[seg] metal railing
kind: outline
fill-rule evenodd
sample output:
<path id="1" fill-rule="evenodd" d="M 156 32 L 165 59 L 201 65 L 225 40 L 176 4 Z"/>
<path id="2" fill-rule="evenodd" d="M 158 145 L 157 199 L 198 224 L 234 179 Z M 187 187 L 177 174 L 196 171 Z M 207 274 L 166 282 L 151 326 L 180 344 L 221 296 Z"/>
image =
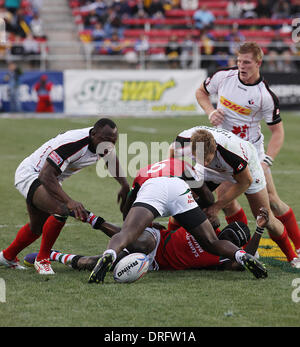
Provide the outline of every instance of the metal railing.
<path id="1" fill-rule="evenodd" d="M 182 52 L 179 56 L 169 59 L 165 53 L 167 44 L 161 43 L 149 43 L 149 49 L 137 51 L 133 43 L 124 44 L 123 50 L 118 54 L 111 54 L 105 53 L 105 46 L 95 42 L 82 42 L 78 41 L 75 45 L 74 42 L 44 42 L 40 43 L 40 50 L 39 54 L 29 55 L 12 55 L 8 48 L 6 54 L 2 55 L 2 61 L 14 61 L 22 63 L 35 62 L 35 68 L 42 70 L 50 69 L 53 62 L 60 63 L 66 63 L 69 69 L 73 69 L 72 64 L 77 62 L 81 63 L 81 68 L 85 69 L 102 68 L 136 68 L 140 69 L 159 68 L 165 68 L 171 65 L 172 69 L 176 65 L 180 68 L 196 69 L 214 65 L 219 61 L 230 62 L 235 59 L 234 54 L 223 53 L 211 54 L 202 54 L 207 47 L 201 42 L 194 42 L 187 48 L 185 44 L 180 44 Z M 265 64 L 275 63 L 290 64 L 295 68 L 300 67 L 300 45 L 298 51 L 296 45 L 292 49 L 288 43 L 281 46 L 292 53 L 287 56 L 266 54 L 264 58 Z M 232 46 L 227 42 L 212 42 L 213 47 L 215 52 L 224 51 Z M 261 44 L 262 48 L 267 48 L 267 47 Z"/>

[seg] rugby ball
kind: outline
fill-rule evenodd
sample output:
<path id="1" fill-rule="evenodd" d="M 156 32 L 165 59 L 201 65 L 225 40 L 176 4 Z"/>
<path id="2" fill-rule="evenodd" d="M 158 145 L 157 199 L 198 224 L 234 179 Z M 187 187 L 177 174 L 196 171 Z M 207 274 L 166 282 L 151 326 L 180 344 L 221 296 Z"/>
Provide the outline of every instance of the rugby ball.
<path id="1" fill-rule="evenodd" d="M 113 273 L 114 281 L 122 283 L 129 283 L 134 282 L 141 278 L 141 277 L 147 273 L 149 266 L 149 259 L 145 254 L 141 253 L 132 253 L 125 257 L 120 260 L 115 267 Z"/>

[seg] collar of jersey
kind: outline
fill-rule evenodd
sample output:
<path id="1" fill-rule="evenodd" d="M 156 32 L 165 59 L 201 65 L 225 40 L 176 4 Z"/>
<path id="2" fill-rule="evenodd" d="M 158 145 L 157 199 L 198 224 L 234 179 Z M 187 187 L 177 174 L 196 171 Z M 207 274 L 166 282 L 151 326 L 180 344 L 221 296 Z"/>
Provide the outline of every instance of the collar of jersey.
<path id="1" fill-rule="evenodd" d="M 238 74 L 238 78 L 240 83 L 246 86 L 253 86 L 259 84 L 263 79 L 263 78 L 261 75 L 259 78 L 255 83 L 251 84 L 250 83 L 248 84 L 241 81 L 239 73 Z"/>

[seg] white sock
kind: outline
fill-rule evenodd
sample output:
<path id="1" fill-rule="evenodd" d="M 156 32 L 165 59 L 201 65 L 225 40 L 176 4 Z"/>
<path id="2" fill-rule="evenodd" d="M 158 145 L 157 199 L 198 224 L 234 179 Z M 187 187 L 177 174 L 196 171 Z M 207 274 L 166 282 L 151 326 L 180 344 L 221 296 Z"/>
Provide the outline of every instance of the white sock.
<path id="1" fill-rule="evenodd" d="M 244 265 L 244 263 L 242 259 L 242 257 L 247 253 L 243 250 L 240 250 L 236 251 L 234 255 L 235 256 L 235 260 L 238 261 L 236 262 L 242 265 Z"/>
<path id="2" fill-rule="evenodd" d="M 113 259 L 113 262 L 116 260 L 117 256 L 116 252 L 112 249 L 107 249 L 109 250 L 104 251 L 103 255 L 109 254 L 112 255 Z"/>

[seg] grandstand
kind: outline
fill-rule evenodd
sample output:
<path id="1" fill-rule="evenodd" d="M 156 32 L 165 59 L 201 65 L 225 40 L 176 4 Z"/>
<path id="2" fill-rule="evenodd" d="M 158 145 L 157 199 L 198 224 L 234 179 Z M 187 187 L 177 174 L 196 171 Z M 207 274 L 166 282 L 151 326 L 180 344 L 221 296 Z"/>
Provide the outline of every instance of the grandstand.
<path id="1" fill-rule="evenodd" d="M 7 22 L 8 42 L 6 47 L 1 46 L 1 63 L 3 68 L 7 60 L 20 61 L 25 66 L 42 69 L 89 68 L 168 68 L 167 49 L 170 36 L 176 39 L 178 48 L 172 42 L 174 59 L 179 61 L 174 66 L 180 68 L 184 67 L 195 68 L 208 67 L 215 68 L 231 62 L 237 44 L 242 41 L 252 40 L 260 43 L 268 57 L 268 53 L 272 52 L 270 60 L 278 60 L 285 59 L 285 69 L 295 70 L 299 65 L 298 56 L 298 46 L 292 39 L 291 31 L 293 18 L 297 18 L 300 6 L 298 0 L 267 2 L 268 12 L 264 6 L 264 1 L 238 1 L 239 6 L 234 13 L 232 7 L 234 2 L 221 0 L 205 1 L 152 1 L 136 1 L 44 0 L 39 8 L 32 6 L 40 1 L 21 0 L 18 9 L 13 13 L 8 11 L 5 0 L 0 0 L 1 16 Z M 212 13 L 213 21 L 202 29 L 195 16 L 200 11 Z M 17 18 L 17 29 L 12 24 L 13 18 Z M 282 3 L 286 4 L 285 12 L 281 9 Z M 143 48 L 139 43 L 143 37 Z M 284 51 L 284 57 L 279 56 Z"/>
<path id="2" fill-rule="evenodd" d="M 6 24 L 6 42 L 0 45 L 0 63 L 3 70 L 7 69 L 8 62 L 14 62 L 25 71 L 64 71 L 68 69 L 86 70 L 127 69 L 140 70 L 163 69 L 184 70 L 204 69 L 209 73 L 215 69 L 235 64 L 235 52 L 240 43 L 249 40 L 259 42 L 265 54 L 263 73 L 297 73 L 300 66 L 300 47 L 293 20 L 298 18 L 300 11 L 300 0 L 251 0 L 237 1 L 215 0 L 211 1 L 203 0 L 30 0 L 0 0 L 0 17 L 4 19 Z"/>

